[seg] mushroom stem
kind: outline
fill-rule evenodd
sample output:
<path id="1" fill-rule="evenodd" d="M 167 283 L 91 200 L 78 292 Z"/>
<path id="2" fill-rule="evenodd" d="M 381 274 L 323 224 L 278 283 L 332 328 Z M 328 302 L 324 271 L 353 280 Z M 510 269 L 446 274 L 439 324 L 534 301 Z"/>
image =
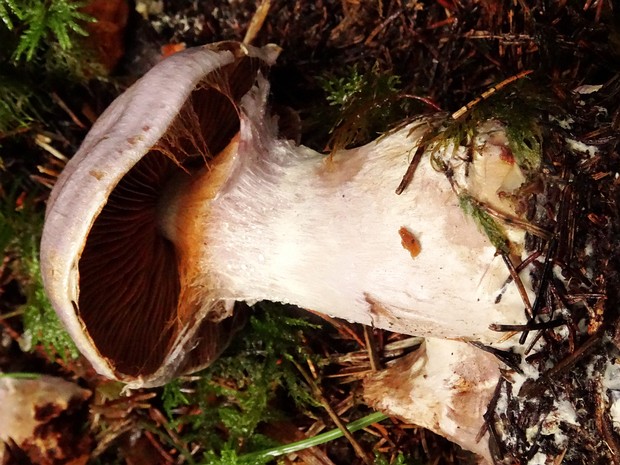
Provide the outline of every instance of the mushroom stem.
<path id="1" fill-rule="evenodd" d="M 492 323 L 513 324 L 524 321 L 523 304 L 516 286 L 505 286 L 509 273 L 496 250 L 463 211 L 446 175 L 433 169 L 427 154 L 422 160 L 409 187 L 400 196 L 393 193 L 428 125 L 422 120 L 360 148 L 339 151 L 328 156 L 277 138 L 262 114 L 262 95 L 244 98 L 240 134 L 218 158 L 216 165 L 187 181 L 181 189 L 177 181 L 174 195 L 165 202 L 163 228 L 188 264 L 185 279 L 194 294 L 189 299 L 207 305 L 212 301 L 245 301 L 251 303 L 262 300 L 284 302 L 352 321 L 403 333 L 444 338 L 462 338 L 492 344 L 502 336 L 488 328 Z"/>

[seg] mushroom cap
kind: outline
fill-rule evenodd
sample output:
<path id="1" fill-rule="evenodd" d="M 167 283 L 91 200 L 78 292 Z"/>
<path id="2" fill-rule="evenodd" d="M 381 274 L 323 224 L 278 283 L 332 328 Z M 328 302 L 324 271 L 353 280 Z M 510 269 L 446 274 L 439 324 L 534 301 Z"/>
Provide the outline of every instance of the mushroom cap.
<path id="1" fill-rule="evenodd" d="M 100 374 L 128 383 L 130 387 L 160 385 L 176 374 L 204 367 L 225 347 L 237 322 L 235 316 L 219 321 L 213 321 L 227 314 L 214 302 L 212 308 L 187 308 L 188 303 L 179 298 L 188 284 L 183 281 L 181 259 L 160 225 L 161 198 L 176 178 L 189 176 L 227 147 L 239 129 L 238 102 L 250 89 L 264 67 L 273 64 L 280 50 L 273 45 L 259 49 L 234 42 L 224 42 L 183 51 L 163 60 L 113 102 L 93 126 L 80 148 L 58 179 L 49 199 L 41 245 L 41 268 L 46 291 L 57 313 L 80 350 Z M 209 318 L 209 313 L 218 314 L 218 318 Z"/>

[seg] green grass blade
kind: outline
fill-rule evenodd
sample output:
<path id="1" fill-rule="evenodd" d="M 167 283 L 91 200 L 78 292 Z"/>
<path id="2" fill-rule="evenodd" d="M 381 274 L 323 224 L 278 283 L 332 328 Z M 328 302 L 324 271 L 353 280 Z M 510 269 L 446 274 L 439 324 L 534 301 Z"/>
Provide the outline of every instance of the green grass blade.
<path id="1" fill-rule="evenodd" d="M 247 454 L 239 456 L 239 463 L 249 463 L 263 461 L 267 458 L 280 456 L 292 453 L 315 446 L 323 444 L 343 436 L 343 432 L 339 429 L 335 429 L 307 439 L 261 451 Z M 388 418 L 384 413 L 376 412 L 350 423 L 346 428 L 352 433 L 369 426 L 374 423 L 380 422 Z"/>

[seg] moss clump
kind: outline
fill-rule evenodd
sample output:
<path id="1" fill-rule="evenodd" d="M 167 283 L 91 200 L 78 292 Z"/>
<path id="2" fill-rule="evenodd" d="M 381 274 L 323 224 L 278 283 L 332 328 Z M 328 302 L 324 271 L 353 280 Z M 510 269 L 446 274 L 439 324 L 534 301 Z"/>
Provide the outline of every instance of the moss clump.
<path id="1" fill-rule="evenodd" d="M 503 227 L 487 212 L 484 209 L 474 198 L 466 194 L 459 196 L 459 205 L 466 215 L 471 217 L 496 249 L 501 252 L 506 254 L 510 252 L 509 242 Z"/>
<path id="2" fill-rule="evenodd" d="M 401 81 L 399 77 L 388 72 L 381 71 L 376 66 L 366 72 L 362 72 L 356 67 L 351 67 L 341 76 L 324 76 L 317 78 L 331 107 L 337 107 L 336 111 L 331 111 L 331 123 L 329 148 L 334 151 L 368 142 L 377 134 L 386 131 L 390 125 L 403 120 L 407 113 L 408 102 L 401 98 Z"/>
<path id="3" fill-rule="evenodd" d="M 0 201 L 0 250 L 6 257 L 13 257 L 6 266 L 10 267 L 10 272 L 18 281 L 26 301 L 21 308 L 23 313 L 24 339 L 31 348 L 41 346 L 52 356 L 59 356 L 63 359 L 78 357 L 78 352 L 73 342 L 62 326 L 47 297 L 43 288 L 39 265 L 39 243 L 43 220 L 43 213 L 34 209 L 32 198 L 18 199 L 15 195 L 9 194 Z"/>
<path id="4" fill-rule="evenodd" d="M 438 136 L 444 144 L 452 143 L 456 146 L 469 144 L 473 139 L 476 133 L 478 125 L 485 120 L 492 119 L 499 121 L 504 125 L 509 147 L 519 167 L 526 173 L 538 170 L 541 166 L 542 160 L 542 119 L 545 115 L 562 113 L 560 109 L 556 108 L 551 98 L 538 90 L 532 92 L 527 84 L 519 81 L 506 88 L 499 90 L 488 98 L 479 102 L 469 110 L 465 115 L 454 120 L 448 120 L 445 130 Z"/>
<path id="5" fill-rule="evenodd" d="M 17 61 L 23 59 L 30 61 L 35 57 L 37 53 L 46 43 L 57 42 L 63 50 L 68 50 L 74 47 L 73 35 L 87 36 L 87 32 L 82 26 L 83 22 L 93 22 L 93 18 L 81 12 L 80 8 L 86 3 L 72 0 L 54 0 L 50 1 L 30 0 L 0 0 L 0 18 L 8 30 L 13 31 L 19 30 L 17 43 L 12 55 L 13 60 Z"/>
<path id="6" fill-rule="evenodd" d="M 540 176 L 543 159 L 542 141 L 544 128 L 543 119 L 553 111 L 556 115 L 562 111 L 555 107 L 552 99 L 540 92 L 530 91 L 521 81 L 499 90 L 487 97 L 478 101 L 465 112 L 457 111 L 458 116 L 447 118 L 442 129 L 437 130 L 430 144 L 434 148 L 431 157 L 431 162 L 436 170 L 446 173 L 458 196 L 460 205 L 465 214 L 472 217 L 478 226 L 486 235 L 497 250 L 503 253 L 510 253 L 510 244 L 501 221 L 497 221 L 493 216 L 491 210 L 471 196 L 464 187 L 458 185 L 452 176 L 452 162 L 461 163 L 468 163 L 472 161 L 471 152 L 480 127 L 485 121 L 492 120 L 501 122 L 505 132 L 508 148 L 525 177 L 530 180 Z M 458 155 L 459 151 L 463 146 L 467 149 L 466 153 Z"/>
<path id="7" fill-rule="evenodd" d="M 6 133 L 18 128 L 40 122 L 45 127 L 44 118 L 55 107 L 49 96 L 51 92 L 85 82 L 90 78 L 104 75 L 104 71 L 82 39 L 87 35 L 85 24 L 95 20 L 81 11 L 86 2 L 71 0 L 0 0 L 0 42 L 3 46 L 0 50 L 0 138 Z"/>
<path id="8" fill-rule="evenodd" d="M 0 80 L 0 249 L 5 255 L 4 271 L 18 286 L 15 299 L 26 302 L 21 307 L 12 311 L 23 314 L 24 340 L 29 347 L 43 346 L 51 356 L 76 358 L 78 352 L 61 325 L 44 293 L 39 268 L 39 243 L 43 221 L 42 197 L 38 186 L 29 180 L 37 178 L 36 167 L 45 164 L 38 153 L 32 151 L 32 130 L 47 131 L 58 136 L 57 140 L 67 141 L 72 135 L 68 131 L 58 132 L 67 128 L 58 115 L 59 108 L 53 99 L 53 94 L 73 91 L 86 82 L 88 76 L 95 76 L 93 62 L 80 39 L 86 35 L 85 23 L 94 19 L 80 11 L 85 2 L 71 0 L 0 0 Z M 66 118 L 65 110 L 60 113 Z"/>
<path id="9" fill-rule="evenodd" d="M 3 75 L 0 70 L 0 133 L 5 132 L 17 127 L 23 127 L 30 123 L 34 118 L 35 111 L 31 100 L 33 96 L 33 92 L 30 87 L 8 75 Z"/>
<path id="10" fill-rule="evenodd" d="M 533 96 L 518 99 L 520 93 L 516 93 L 510 98 L 496 102 L 490 110 L 493 117 L 504 123 L 509 147 L 519 167 L 526 172 L 538 170 L 542 162 L 542 142 L 541 117 L 549 112 L 550 102 Z"/>
<path id="11" fill-rule="evenodd" d="M 291 403 L 304 410 L 317 406 L 310 389 L 299 375 L 296 364 L 305 365 L 310 356 L 304 344 L 302 333 L 317 327 L 304 319 L 289 317 L 277 304 L 261 304 L 250 318 L 249 324 L 222 357 L 218 360 L 196 380 L 188 383 L 180 379 L 169 384 L 163 389 L 162 400 L 164 410 L 173 426 L 183 432 L 183 439 L 188 442 L 196 442 L 204 448 L 208 463 L 235 463 L 237 455 L 264 449 L 276 445 L 274 441 L 259 432 L 259 426 L 284 417 L 282 407 Z M 188 413 L 188 406 L 199 407 Z"/>

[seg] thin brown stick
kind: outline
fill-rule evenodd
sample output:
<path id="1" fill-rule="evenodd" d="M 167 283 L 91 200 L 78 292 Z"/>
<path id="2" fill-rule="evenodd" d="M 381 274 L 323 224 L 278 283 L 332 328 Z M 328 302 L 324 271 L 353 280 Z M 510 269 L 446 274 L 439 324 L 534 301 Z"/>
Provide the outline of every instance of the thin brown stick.
<path id="1" fill-rule="evenodd" d="M 311 310 L 306 310 L 311 313 L 323 319 L 329 323 L 333 326 L 344 336 L 356 341 L 361 347 L 365 347 L 365 343 L 349 325 L 348 323 L 339 321 L 324 314 Z"/>
<path id="2" fill-rule="evenodd" d="M 394 192 L 398 195 L 400 195 L 410 183 L 419 164 L 425 151 L 426 146 L 424 143 L 420 143 L 417 148 L 405 173 L 400 183 Z"/>
<path id="3" fill-rule="evenodd" d="M 376 350 L 376 342 L 371 328 L 367 326 L 364 326 L 364 334 L 371 370 L 375 372 L 381 369 L 381 365 L 379 357 Z"/>
<path id="4" fill-rule="evenodd" d="M 607 407 L 605 400 L 606 396 L 603 392 L 605 388 L 604 388 L 600 379 L 594 382 L 596 383 L 596 388 L 594 393 L 596 405 L 595 406 L 595 421 L 597 428 L 604 439 L 605 443 L 609 449 L 613 465 L 620 465 L 620 447 L 615 438 L 615 434 L 606 413 Z"/>
<path id="5" fill-rule="evenodd" d="M 31 130 L 31 126 L 24 126 L 10 131 L 4 132 L 0 132 L 0 140 L 7 138 L 13 137 L 17 135 L 25 133 Z"/>
<path id="6" fill-rule="evenodd" d="M 476 202 L 476 204 L 492 217 L 508 224 L 516 226 L 536 236 L 546 240 L 551 239 L 552 233 L 544 229 L 529 222 L 516 217 L 515 216 L 507 215 L 496 210 L 488 205 L 481 202 Z"/>
<path id="7" fill-rule="evenodd" d="M 463 116 L 474 107 L 481 102 L 487 99 L 495 93 L 510 84 L 517 80 L 521 79 L 525 77 L 533 72 L 533 70 L 525 70 L 500 82 L 500 83 L 493 86 L 488 89 L 480 95 L 452 114 L 452 119 L 457 120 Z"/>
<path id="8" fill-rule="evenodd" d="M 175 462 L 174 458 L 170 455 L 156 439 L 150 431 L 144 431 L 144 435 L 149 442 L 167 463 L 173 463 Z"/>
<path id="9" fill-rule="evenodd" d="M 70 108 L 68 106 L 58 95 L 56 92 L 52 92 L 51 96 L 53 101 L 63 110 L 78 127 L 82 129 L 86 129 L 86 127 Z"/>
<path id="10" fill-rule="evenodd" d="M 249 25 L 243 40 L 243 44 L 251 44 L 261 30 L 264 23 L 267 17 L 271 4 L 271 0 L 262 0 L 258 6 L 256 11 L 252 17 Z"/>
<path id="11" fill-rule="evenodd" d="M 513 281 L 517 287 L 521 298 L 524 304 L 526 309 L 526 313 L 528 318 L 532 318 L 533 314 L 532 310 L 532 306 L 527 292 L 518 272 L 515 267 L 510 258 L 507 254 L 503 253 L 501 255 Z"/>
<path id="12" fill-rule="evenodd" d="M 599 332 L 586 340 L 584 344 L 577 348 L 574 353 L 571 354 L 562 360 L 552 368 L 547 371 L 544 376 L 547 378 L 552 379 L 565 372 L 590 351 L 599 344 L 602 339 L 602 333 Z"/>
<path id="13" fill-rule="evenodd" d="M 365 40 L 363 45 L 367 46 L 372 43 L 375 37 L 384 29 L 394 20 L 400 15 L 402 14 L 402 10 L 398 10 L 391 15 L 383 21 L 373 29 Z"/>
<path id="14" fill-rule="evenodd" d="M 314 395 L 319 401 L 337 427 L 341 430 L 343 434 L 351 444 L 359 458 L 367 465 L 373 465 L 373 462 L 368 455 L 346 427 L 336 412 L 332 407 L 325 397 L 320 387 L 311 376 L 300 364 L 293 360 L 292 362 L 300 372 L 311 389 Z"/>

